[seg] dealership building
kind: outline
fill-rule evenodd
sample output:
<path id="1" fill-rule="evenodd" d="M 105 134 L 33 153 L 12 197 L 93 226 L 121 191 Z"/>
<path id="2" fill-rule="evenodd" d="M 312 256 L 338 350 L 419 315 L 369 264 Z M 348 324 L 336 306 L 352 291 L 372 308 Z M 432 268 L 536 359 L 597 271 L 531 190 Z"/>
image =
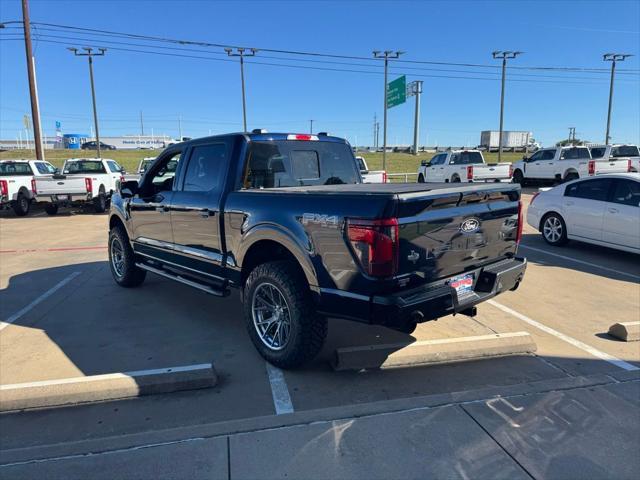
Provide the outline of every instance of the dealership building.
<path id="1" fill-rule="evenodd" d="M 162 149 L 173 139 L 168 136 L 140 135 L 130 136 L 107 136 L 100 139 L 102 143 L 115 146 L 117 150 L 124 149 Z M 89 135 L 85 133 L 68 133 L 61 136 L 43 136 L 44 149 L 48 149 L 57 148 L 80 149 L 81 144 L 94 139 Z M 11 139 L 13 140 L 0 140 L 0 148 L 3 149 L 33 148 L 33 140 Z"/>

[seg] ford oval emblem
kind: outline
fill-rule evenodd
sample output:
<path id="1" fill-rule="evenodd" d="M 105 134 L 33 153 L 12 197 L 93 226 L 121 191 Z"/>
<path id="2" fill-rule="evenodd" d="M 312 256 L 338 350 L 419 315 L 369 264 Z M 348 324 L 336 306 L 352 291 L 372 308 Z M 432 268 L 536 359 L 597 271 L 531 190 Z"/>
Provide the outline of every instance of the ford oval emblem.
<path id="1" fill-rule="evenodd" d="M 474 233 L 478 231 L 480 227 L 480 221 L 476 218 L 470 218 L 463 221 L 460 226 L 460 231 L 463 233 Z"/>

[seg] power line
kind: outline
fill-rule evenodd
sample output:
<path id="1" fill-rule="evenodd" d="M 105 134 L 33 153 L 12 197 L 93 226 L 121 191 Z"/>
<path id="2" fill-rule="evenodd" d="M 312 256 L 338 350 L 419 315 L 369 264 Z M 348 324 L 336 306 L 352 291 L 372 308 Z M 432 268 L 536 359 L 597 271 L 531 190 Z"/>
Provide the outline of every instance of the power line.
<path id="1" fill-rule="evenodd" d="M 40 22 L 31 23 L 40 28 L 50 27 L 54 29 L 87 32 L 97 35 L 114 36 L 121 38 L 132 38 L 149 41 L 206 47 L 225 48 L 255 48 L 263 52 L 279 53 L 292 55 L 361 60 L 372 62 L 376 62 L 376 59 L 363 56 L 335 54 L 317 52 L 263 48 L 240 45 L 225 44 L 164 37 L 151 36 L 132 33 L 72 26 L 59 24 Z M 512 68 L 522 70 L 536 70 L 590 72 L 609 72 L 606 68 L 583 67 L 528 66 L 518 66 Z M 406 63 L 455 66 L 477 68 L 500 69 L 497 65 L 469 63 L 436 61 L 418 60 L 398 60 L 399 63 Z M 19 22 L 4 22 L 5 25 Z M 626 70 L 635 72 L 640 70 Z"/>

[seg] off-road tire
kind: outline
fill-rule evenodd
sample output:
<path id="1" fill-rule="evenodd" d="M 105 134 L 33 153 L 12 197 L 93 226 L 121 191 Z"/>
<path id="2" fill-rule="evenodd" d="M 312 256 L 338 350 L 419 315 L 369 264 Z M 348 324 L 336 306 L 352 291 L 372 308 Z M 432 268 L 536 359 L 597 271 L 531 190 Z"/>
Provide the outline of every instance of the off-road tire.
<path id="1" fill-rule="evenodd" d="M 104 213 L 107 208 L 107 200 L 104 188 L 103 186 L 100 186 L 99 192 L 97 197 L 93 199 L 93 205 L 96 213 Z"/>
<path id="2" fill-rule="evenodd" d="M 45 205 L 44 209 L 47 214 L 52 216 L 57 214 L 59 209 L 59 205 L 55 203 L 49 203 Z"/>
<path id="3" fill-rule="evenodd" d="M 19 193 L 15 202 L 14 201 L 12 207 L 17 217 L 18 216 L 25 216 L 29 213 L 30 205 L 30 201 L 23 193 Z"/>
<path id="4" fill-rule="evenodd" d="M 316 313 L 310 292 L 302 275 L 290 261 L 276 261 L 260 264 L 250 273 L 244 286 L 243 295 L 243 310 L 247 331 L 255 347 L 264 359 L 278 367 L 286 369 L 296 368 L 313 359 L 321 350 L 327 335 L 327 320 Z M 275 350 L 270 348 L 262 341 L 254 323 L 252 306 L 254 293 L 259 286 L 266 283 L 275 286 L 283 296 L 289 309 L 290 328 L 288 340 L 281 350 Z"/>
<path id="5" fill-rule="evenodd" d="M 109 259 L 109 266 L 115 282 L 122 287 L 136 287 L 142 284 L 146 277 L 146 271 L 141 269 L 135 265 L 135 256 L 129 242 L 128 236 L 121 226 L 115 226 L 110 230 L 109 235 L 108 249 Z M 114 265 L 114 242 L 118 242 L 121 247 L 123 264 L 121 272 L 119 272 Z"/>

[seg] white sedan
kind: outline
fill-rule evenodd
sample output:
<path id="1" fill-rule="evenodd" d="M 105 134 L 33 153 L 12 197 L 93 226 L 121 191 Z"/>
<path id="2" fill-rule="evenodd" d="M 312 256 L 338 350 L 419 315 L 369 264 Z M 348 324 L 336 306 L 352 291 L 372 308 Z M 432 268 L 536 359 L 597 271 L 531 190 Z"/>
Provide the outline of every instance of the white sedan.
<path id="1" fill-rule="evenodd" d="M 546 242 L 555 246 L 565 245 L 571 239 L 640 254 L 640 173 L 626 173 L 581 179 L 566 183 L 550 189 L 543 189 L 534 195 L 528 208 L 527 223 L 541 232 Z"/>

